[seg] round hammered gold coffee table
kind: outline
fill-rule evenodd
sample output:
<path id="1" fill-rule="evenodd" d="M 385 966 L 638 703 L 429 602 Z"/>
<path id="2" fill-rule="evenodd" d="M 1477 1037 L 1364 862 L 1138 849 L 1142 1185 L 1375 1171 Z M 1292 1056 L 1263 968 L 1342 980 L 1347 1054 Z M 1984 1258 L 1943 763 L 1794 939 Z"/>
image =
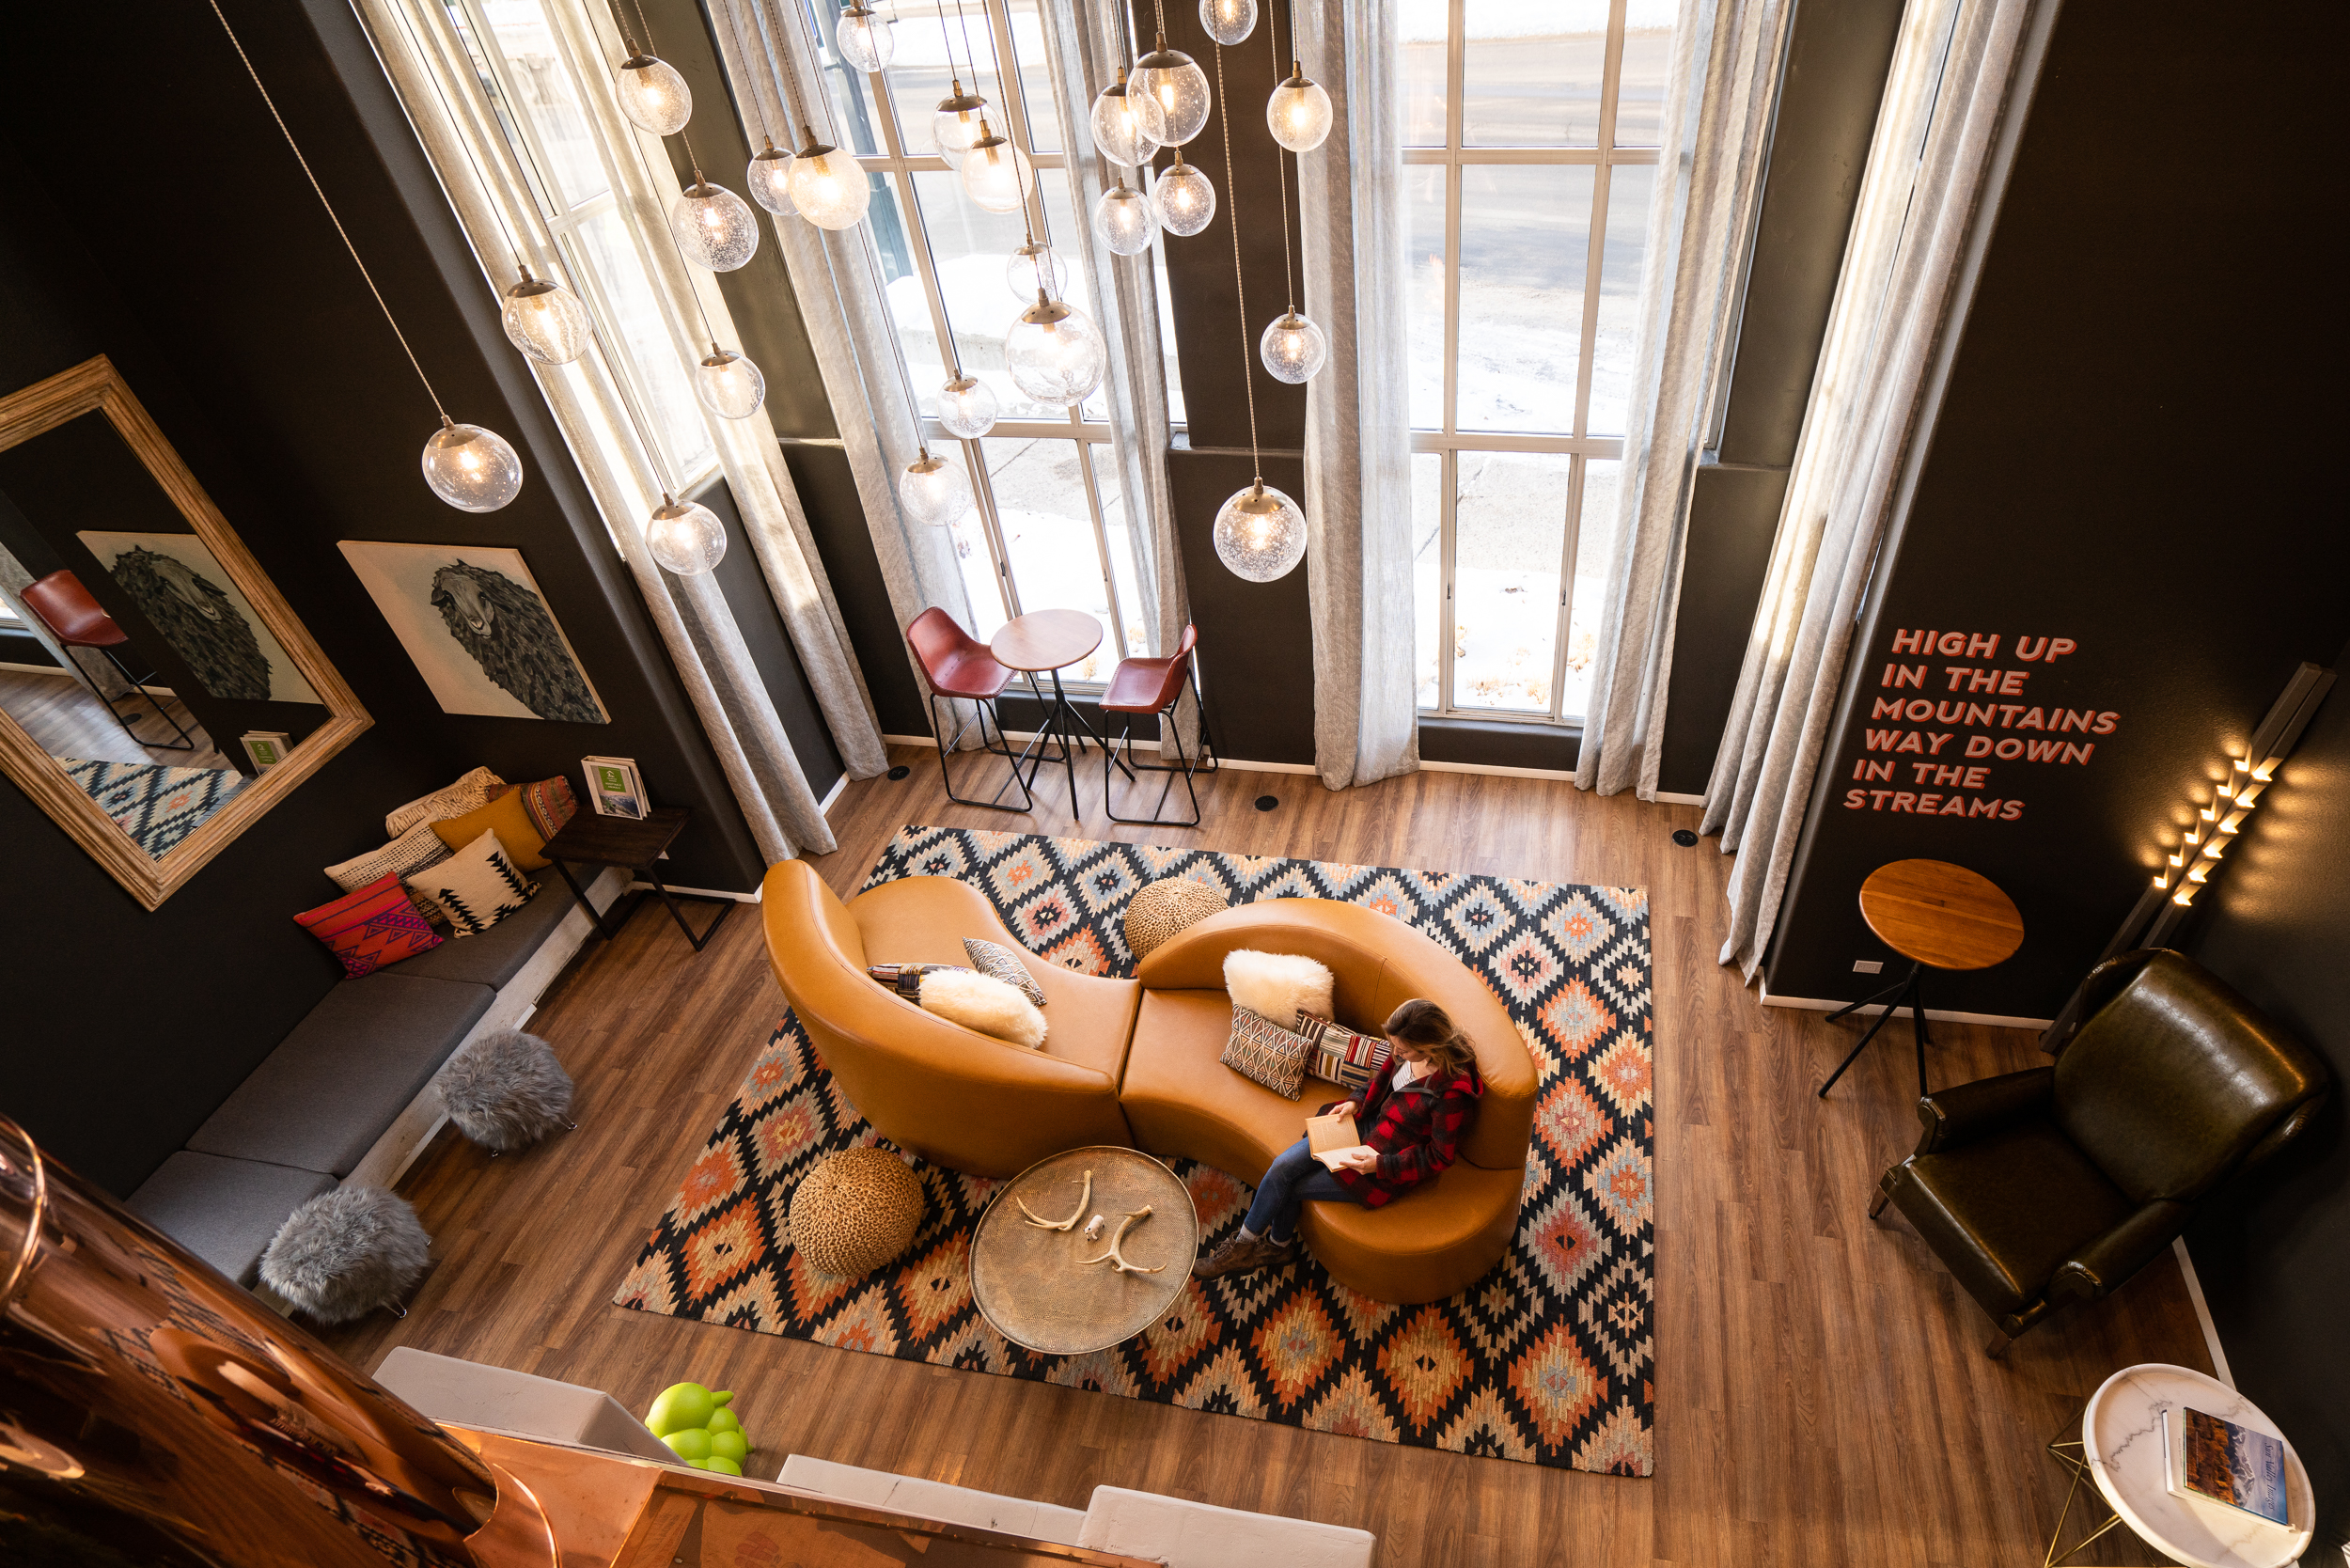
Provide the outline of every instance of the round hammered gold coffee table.
<path id="1" fill-rule="evenodd" d="M 979 1222 L 971 1251 L 973 1299 L 985 1321 L 1009 1341 L 1042 1355 L 1083 1355 L 1120 1343 L 1138 1334 L 1163 1314 L 1183 1289 L 1198 1247 L 1198 1220 L 1187 1188 L 1166 1166 L 1137 1150 L 1096 1145 L 1051 1155 L 1001 1186 Z M 1089 1221 L 1098 1215 L 1104 1221 L 1096 1239 L 1085 1235 Z M 1148 1217 L 1129 1218 L 1148 1206 Z M 1114 1254 L 1114 1261 L 1085 1262 Z"/>

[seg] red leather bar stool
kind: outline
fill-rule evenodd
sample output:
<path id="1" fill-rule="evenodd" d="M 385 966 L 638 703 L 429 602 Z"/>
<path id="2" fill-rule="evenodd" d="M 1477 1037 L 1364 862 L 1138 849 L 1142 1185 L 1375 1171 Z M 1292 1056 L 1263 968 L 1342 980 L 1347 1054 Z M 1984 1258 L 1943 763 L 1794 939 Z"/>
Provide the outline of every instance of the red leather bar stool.
<path id="1" fill-rule="evenodd" d="M 1197 826 L 1201 817 L 1193 778 L 1198 771 L 1219 772 L 1220 762 L 1214 755 L 1193 655 L 1198 642 L 1196 628 L 1187 624 L 1174 653 L 1165 658 L 1126 658 L 1119 663 L 1100 702 L 1105 730 L 1111 714 L 1120 715 L 1121 729 L 1117 741 L 1104 750 L 1104 808 L 1112 822 L 1129 824 Z M 1111 801 L 1111 770 L 1114 765 L 1135 782 L 1142 772 L 1161 772 L 1168 775 L 1151 818 L 1119 817 Z M 1132 727 L 1136 715 L 1158 715 L 1162 737 L 1172 737 L 1180 761 L 1176 764 L 1152 764 L 1129 761 L 1133 743 Z M 1199 756 L 1188 755 L 1173 715 L 1188 682 L 1199 718 Z M 1188 821 L 1162 816 L 1177 775 L 1183 778 L 1192 808 Z"/>
<path id="2" fill-rule="evenodd" d="M 950 801 L 969 806 L 1026 812 L 1033 809 L 1033 797 L 1003 729 L 995 703 L 1012 674 L 984 645 L 970 637 L 943 608 L 932 606 L 915 619 L 907 628 L 906 638 L 928 685 L 929 716 Z M 1011 775 L 990 800 L 969 799 L 955 792 L 948 760 L 973 722 L 979 724 L 981 750 L 1007 760 Z M 973 704 L 973 717 L 960 722 L 949 738 L 939 722 L 937 703 L 942 698 L 962 699 Z M 1023 803 L 1015 808 L 1000 798 L 1008 788 L 1018 788 Z M 987 737 L 992 719 L 996 739 L 992 745 Z"/>
<path id="3" fill-rule="evenodd" d="M 70 571 L 59 569 L 24 587 L 17 597 L 60 644 L 69 648 L 88 648 L 102 654 L 180 736 L 180 743 L 148 742 L 130 728 L 143 714 L 125 715 L 112 698 L 98 693 L 113 715 L 138 745 L 162 749 L 195 749 L 195 741 L 147 688 L 157 673 L 151 668 L 145 677 L 133 676 L 118 651 L 129 645 L 128 636 Z"/>

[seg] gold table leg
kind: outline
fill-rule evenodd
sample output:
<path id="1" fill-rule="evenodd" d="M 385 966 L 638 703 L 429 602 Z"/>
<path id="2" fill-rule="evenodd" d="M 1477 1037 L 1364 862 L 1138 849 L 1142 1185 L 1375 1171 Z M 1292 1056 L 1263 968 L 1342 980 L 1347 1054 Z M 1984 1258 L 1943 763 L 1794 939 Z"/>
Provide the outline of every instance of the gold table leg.
<path id="1" fill-rule="evenodd" d="M 2072 1481 L 2044 1554 L 2042 1568 L 2054 1568 L 2123 1523 L 2121 1516 L 2108 1509 L 2109 1517 L 2098 1528 L 2067 1546 L 2061 1544 L 2066 1521 L 2075 1498 L 2090 1474 L 2083 1443 L 2078 1441 L 2052 1441 L 2046 1447 L 2053 1457 L 2072 1472 Z M 2101 1497 L 2092 1482 L 2091 1492 Z"/>

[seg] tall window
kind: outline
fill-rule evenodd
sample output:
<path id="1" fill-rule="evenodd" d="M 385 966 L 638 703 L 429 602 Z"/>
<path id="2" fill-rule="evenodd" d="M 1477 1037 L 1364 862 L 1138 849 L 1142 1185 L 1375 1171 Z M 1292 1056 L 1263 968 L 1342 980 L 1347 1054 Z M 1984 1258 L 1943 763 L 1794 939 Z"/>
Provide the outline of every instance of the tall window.
<path id="1" fill-rule="evenodd" d="M 840 136 L 874 181 L 870 218 L 899 340 L 933 447 L 953 442 L 933 420 L 935 394 L 949 378 L 948 334 L 964 370 L 991 385 L 1004 412 L 990 435 L 960 443 L 977 499 L 977 513 L 955 525 L 957 549 L 982 641 L 1010 617 L 1047 606 L 1086 610 L 1104 621 L 1104 643 L 1073 674 L 1080 681 L 1104 681 L 1120 654 L 1148 654 L 1136 567 L 1137 547 L 1100 395 L 1067 411 L 1029 400 L 1010 383 L 1002 350 L 1007 330 L 1033 295 L 1013 292 L 1008 264 L 1027 237 L 1019 212 L 996 215 L 977 207 L 934 146 L 933 115 L 955 77 L 989 101 L 989 125 L 1033 153 L 1038 184 L 1027 219 L 1071 270 L 1068 293 L 1077 299 L 1090 265 L 1084 217 L 1075 210 L 1036 0 L 965 0 L 962 7 L 907 0 L 894 6 L 896 53 L 885 72 L 868 76 L 841 61 L 833 46 L 831 0 L 799 0 L 822 47 L 821 63 Z M 1183 417 L 1163 271 L 1157 271 L 1171 418 Z"/>
<path id="2" fill-rule="evenodd" d="M 1610 555 L 1645 243 L 1671 41 L 1670 0 L 1403 0 L 1402 37 L 1410 263 L 1408 327 L 1419 707 L 1427 713 L 1570 723 L 1584 715 Z"/>

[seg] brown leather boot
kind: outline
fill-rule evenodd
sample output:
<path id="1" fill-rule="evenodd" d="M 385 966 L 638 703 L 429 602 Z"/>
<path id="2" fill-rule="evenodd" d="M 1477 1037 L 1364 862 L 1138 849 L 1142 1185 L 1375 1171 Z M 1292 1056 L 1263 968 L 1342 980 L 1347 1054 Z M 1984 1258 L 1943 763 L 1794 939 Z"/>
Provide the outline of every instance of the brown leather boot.
<path id="1" fill-rule="evenodd" d="M 1192 1274 L 1196 1278 L 1210 1279 L 1231 1274 L 1245 1273 L 1287 1263 L 1294 1258 L 1295 1244 L 1277 1245 L 1268 1238 L 1243 1238 L 1237 1235 L 1193 1263 Z"/>

